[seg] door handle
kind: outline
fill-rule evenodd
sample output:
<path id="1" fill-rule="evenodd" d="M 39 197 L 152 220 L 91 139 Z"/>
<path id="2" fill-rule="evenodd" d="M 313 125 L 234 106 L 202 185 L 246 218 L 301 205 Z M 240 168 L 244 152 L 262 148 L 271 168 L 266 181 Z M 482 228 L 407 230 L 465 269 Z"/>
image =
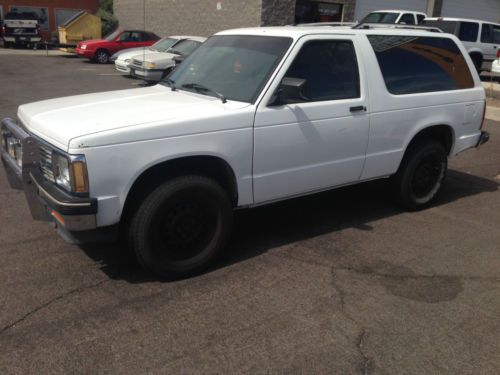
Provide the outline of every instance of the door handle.
<path id="1" fill-rule="evenodd" d="M 366 107 L 364 106 L 352 106 L 354 107 L 350 107 L 350 112 L 353 112 L 366 111 Z"/>

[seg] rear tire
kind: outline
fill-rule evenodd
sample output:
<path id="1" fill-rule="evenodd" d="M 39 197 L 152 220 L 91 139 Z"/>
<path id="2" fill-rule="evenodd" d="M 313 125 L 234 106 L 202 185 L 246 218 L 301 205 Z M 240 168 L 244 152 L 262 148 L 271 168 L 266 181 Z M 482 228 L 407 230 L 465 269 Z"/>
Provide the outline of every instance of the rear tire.
<path id="1" fill-rule="evenodd" d="M 472 56 L 471 54 L 471 58 L 477 71 L 479 74 L 481 73 L 483 60 L 482 56 L 477 54 L 473 54 Z"/>
<path id="2" fill-rule="evenodd" d="M 163 277 L 170 278 L 185 277 L 201 271 L 211 264 L 223 249 L 226 244 L 231 232 L 233 219 L 232 207 L 229 198 L 221 186 L 211 179 L 201 176 L 192 175 L 175 178 L 164 183 L 151 192 L 140 205 L 131 220 L 129 232 L 130 244 L 136 255 L 138 261 L 143 267 Z"/>
<path id="3" fill-rule="evenodd" d="M 94 61 L 100 64 L 107 64 L 109 61 L 110 56 L 108 52 L 105 50 L 102 49 L 95 52 Z"/>
<path id="4" fill-rule="evenodd" d="M 446 174 L 447 166 L 447 154 L 442 144 L 435 140 L 431 139 L 424 139 L 412 145 L 411 145 L 404 157 L 397 173 L 392 177 L 393 190 L 396 200 L 402 207 L 411 211 L 419 210 L 428 207 L 432 202 L 438 193 Z"/>

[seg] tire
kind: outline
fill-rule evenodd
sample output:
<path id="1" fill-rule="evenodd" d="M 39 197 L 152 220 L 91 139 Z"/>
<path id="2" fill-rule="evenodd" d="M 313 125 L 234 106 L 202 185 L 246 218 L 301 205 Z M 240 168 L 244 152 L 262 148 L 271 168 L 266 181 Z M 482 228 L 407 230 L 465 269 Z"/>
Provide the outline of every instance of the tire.
<path id="1" fill-rule="evenodd" d="M 224 248 L 231 233 L 233 218 L 232 206 L 226 193 L 221 186 L 211 179 L 205 177 L 192 175 L 175 178 L 164 183 L 150 193 L 140 205 L 131 220 L 129 230 L 129 241 L 139 263 L 145 268 L 162 277 L 173 279 L 184 277 L 200 272 L 212 263 Z"/>
<path id="2" fill-rule="evenodd" d="M 99 63 L 100 64 L 107 64 L 109 61 L 110 56 L 108 52 L 105 50 L 102 49 L 95 52 L 94 58 L 95 62 Z"/>
<path id="3" fill-rule="evenodd" d="M 473 54 L 472 56 L 471 54 L 471 58 L 477 71 L 479 74 L 481 73 L 483 60 L 482 56 L 481 56 L 477 54 Z"/>
<path id="4" fill-rule="evenodd" d="M 393 188 L 393 192 L 398 203 L 404 208 L 411 211 L 419 210 L 429 206 L 438 193 L 446 174 L 447 166 L 447 154 L 442 144 L 435 140 L 431 139 L 424 139 L 410 146 L 410 147 L 405 155 L 397 173 L 392 179 Z"/>

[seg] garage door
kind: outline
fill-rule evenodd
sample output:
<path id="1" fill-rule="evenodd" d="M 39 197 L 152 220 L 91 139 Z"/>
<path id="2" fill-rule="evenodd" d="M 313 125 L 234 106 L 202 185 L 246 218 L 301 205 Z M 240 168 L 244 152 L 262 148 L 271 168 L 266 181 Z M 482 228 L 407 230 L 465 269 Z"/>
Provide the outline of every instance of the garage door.
<path id="1" fill-rule="evenodd" d="M 355 15 L 354 20 L 358 21 L 365 17 L 369 13 L 375 10 L 390 9 L 398 9 L 420 11 L 425 13 L 427 8 L 427 0 L 361 0 L 357 0 L 355 8 Z"/>
<path id="2" fill-rule="evenodd" d="M 472 1 L 468 0 L 444 0 L 441 13 L 442 16 L 453 17 L 471 18 L 489 21 L 492 22 L 500 22 L 500 1 L 496 0 L 476 0 Z"/>

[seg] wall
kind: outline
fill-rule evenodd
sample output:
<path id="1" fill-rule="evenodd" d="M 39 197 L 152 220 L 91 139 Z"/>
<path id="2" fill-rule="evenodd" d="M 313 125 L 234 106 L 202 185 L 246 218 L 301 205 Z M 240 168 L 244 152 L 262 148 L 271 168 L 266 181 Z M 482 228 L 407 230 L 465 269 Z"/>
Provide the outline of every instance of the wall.
<path id="1" fill-rule="evenodd" d="M 233 28 L 259 26 L 261 22 L 261 0 L 146 0 L 145 5 L 145 21 L 144 17 L 144 0 L 114 0 L 114 12 L 119 21 L 122 28 L 136 28 L 156 32 L 159 36 L 178 35 L 190 35 L 209 36 L 221 30 Z"/>
<path id="2" fill-rule="evenodd" d="M 55 9 L 62 9 L 85 10 L 94 14 L 99 10 L 99 0 L 0 0 L 0 7 L 3 8 L 3 17 L 8 12 L 11 6 L 24 6 L 43 7 L 48 8 L 48 30 L 42 30 L 42 36 L 44 40 L 50 41 L 52 31 L 57 30 L 55 11 Z"/>
<path id="3" fill-rule="evenodd" d="M 296 0 L 262 0 L 262 10 L 261 25 L 266 26 L 276 26 L 293 24 L 295 20 L 295 8 Z M 354 11 L 356 0 L 317 0 L 324 3 L 344 4 L 343 5 L 344 22 L 352 21 L 354 17 Z"/>
<path id="4" fill-rule="evenodd" d="M 441 11 L 442 16 L 452 17 L 471 18 L 500 23 L 500 0 L 477 0 L 473 1 L 467 0 L 443 0 Z"/>

